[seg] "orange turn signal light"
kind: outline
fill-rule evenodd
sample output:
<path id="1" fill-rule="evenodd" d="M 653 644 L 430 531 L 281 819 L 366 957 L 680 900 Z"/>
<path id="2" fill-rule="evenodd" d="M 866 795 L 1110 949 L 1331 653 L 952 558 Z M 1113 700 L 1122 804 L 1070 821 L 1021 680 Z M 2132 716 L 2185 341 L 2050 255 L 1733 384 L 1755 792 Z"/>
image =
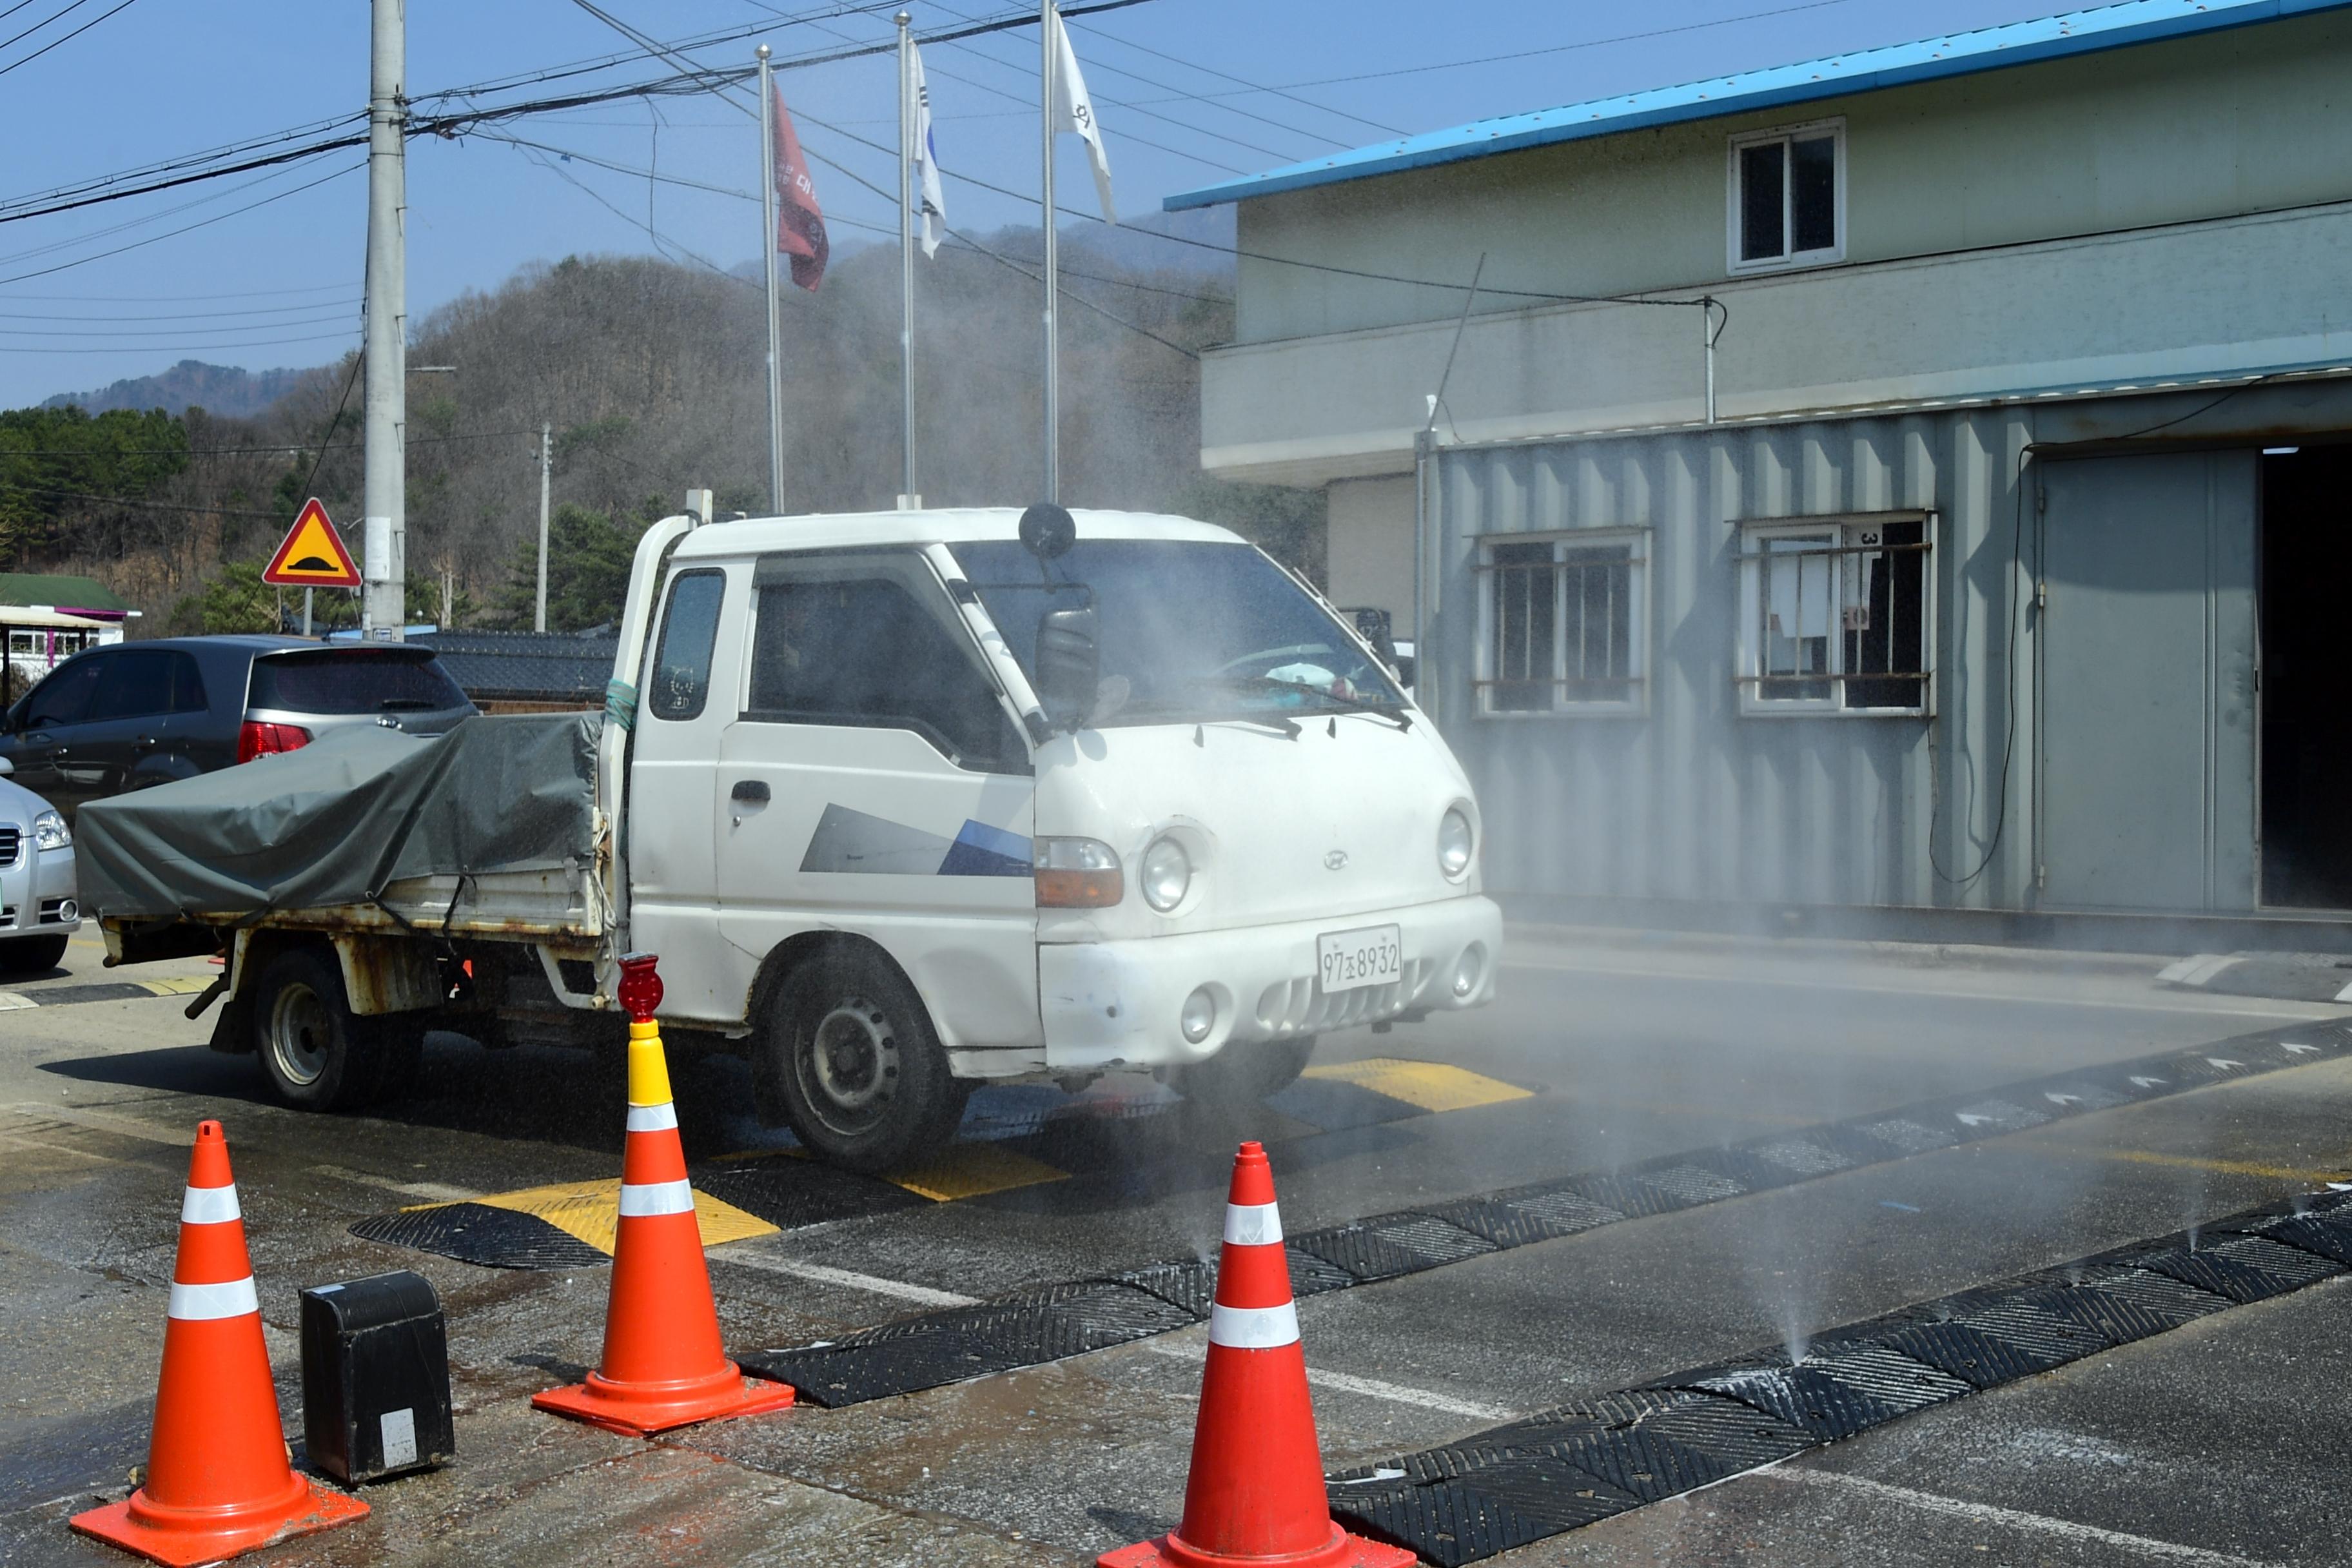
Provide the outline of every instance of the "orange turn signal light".
<path id="1" fill-rule="evenodd" d="M 1043 908 L 1104 908 L 1117 906 L 1123 900 L 1124 881 L 1118 858 L 1109 846 L 1095 839 L 1074 837 L 1040 837 L 1034 841 L 1034 871 L 1036 907 Z"/>

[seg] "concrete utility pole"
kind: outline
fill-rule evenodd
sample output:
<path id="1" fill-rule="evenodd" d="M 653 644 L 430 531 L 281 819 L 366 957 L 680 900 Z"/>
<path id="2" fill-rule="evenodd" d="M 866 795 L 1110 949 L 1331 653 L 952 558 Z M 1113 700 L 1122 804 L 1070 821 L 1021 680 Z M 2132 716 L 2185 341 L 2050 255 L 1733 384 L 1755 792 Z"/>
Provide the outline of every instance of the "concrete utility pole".
<path id="1" fill-rule="evenodd" d="M 535 632 L 546 632 L 550 512 L 550 492 L 551 464 L 551 422 L 543 423 L 541 458 L 541 484 L 534 626 Z"/>
<path id="2" fill-rule="evenodd" d="M 1055 187 L 1055 155 L 1056 149 L 1057 16 L 1053 0 L 1041 0 L 1042 219 L 1044 300 L 1042 320 L 1044 340 L 1043 426 L 1043 501 L 1058 502 L 1058 346 L 1056 311 L 1057 243 Z"/>
<path id="3" fill-rule="evenodd" d="M 372 29 L 365 340 L 362 635 L 370 639 L 397 641 L 404 637 L 404 0 L 372 0 Z"/>

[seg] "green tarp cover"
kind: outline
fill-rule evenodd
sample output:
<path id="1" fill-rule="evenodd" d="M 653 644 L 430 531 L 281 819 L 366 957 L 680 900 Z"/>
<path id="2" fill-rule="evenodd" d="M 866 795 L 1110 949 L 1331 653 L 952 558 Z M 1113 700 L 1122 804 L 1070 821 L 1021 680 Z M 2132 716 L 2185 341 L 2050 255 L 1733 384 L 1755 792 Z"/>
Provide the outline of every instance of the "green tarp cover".
<path id="1" fill-rule="evenodd" d="M 595 761 L 601 713 L 568 713 L 471 717 L 441 737 L 421 738 L 369 724 L 332 731 L 307 747 L 183 781 L 82 805 L 75 824 L 79 893 L 84 907 L 100 917 L 246 916 L 278 910 L 372 903 L 394 881 L 427 875 L 559 869 L 593 864 Z"/>

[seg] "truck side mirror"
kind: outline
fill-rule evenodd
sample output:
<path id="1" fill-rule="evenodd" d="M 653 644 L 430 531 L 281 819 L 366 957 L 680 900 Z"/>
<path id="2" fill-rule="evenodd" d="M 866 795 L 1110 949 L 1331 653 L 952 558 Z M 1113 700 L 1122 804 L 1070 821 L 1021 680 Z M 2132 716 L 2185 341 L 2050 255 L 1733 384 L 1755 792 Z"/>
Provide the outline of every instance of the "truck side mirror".
<path id="1" fill-rule="evenodd" d="M 1099 682 L 1098 616 L 1092 605 L 1049 609 L 1040 616 L 1034 654 L 1036 691 L 1047 718 L 1058 730 L 1072 731 L 1081 726 L 1095 710 Z"/>

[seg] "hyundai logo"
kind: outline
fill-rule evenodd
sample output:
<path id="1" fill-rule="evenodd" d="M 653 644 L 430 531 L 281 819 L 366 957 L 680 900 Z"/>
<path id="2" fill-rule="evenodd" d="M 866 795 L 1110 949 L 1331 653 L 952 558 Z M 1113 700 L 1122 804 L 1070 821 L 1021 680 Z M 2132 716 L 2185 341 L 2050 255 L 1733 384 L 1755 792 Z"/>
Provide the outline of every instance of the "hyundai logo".
<path id="1" fill-rule="evenodd" d="M 1346 852 L 1340 849 L 1333 849 L 1326 854 L 1322 861 L 1327 869 L 1337 871 L 1345 868 L 1349 862 L 1349 858 Z"/>

